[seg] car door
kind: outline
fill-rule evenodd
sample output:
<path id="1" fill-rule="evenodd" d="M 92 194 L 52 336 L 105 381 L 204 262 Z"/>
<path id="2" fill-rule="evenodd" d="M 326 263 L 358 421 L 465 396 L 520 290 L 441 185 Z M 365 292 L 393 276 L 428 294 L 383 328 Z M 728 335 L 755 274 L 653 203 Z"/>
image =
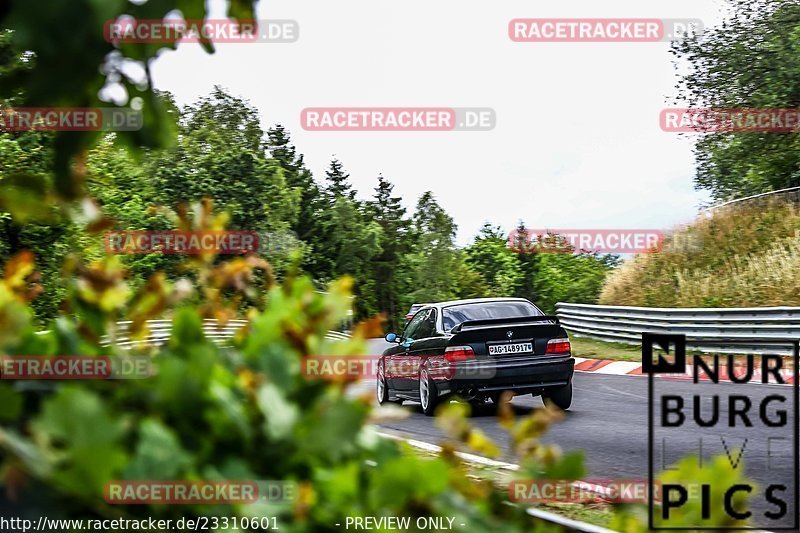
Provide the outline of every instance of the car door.
<path id="1" fill-rule="evenodd" d="M 403 375 L 408 372 L 407 367 L 409 363 L 408 353 L 410 344 L 413 340 L 423 320 L 427 316 L 425 312 L 419 311 L 411 320 L 406 327 L 401 336 L 400 341 L 397 347 L 393 347 L 385 359 L 385 372 L 387 384 L 396 391 L 401 391 L 404 387 L 408 387 Z"/>
<path id="2" fill-rule="evenodd" d="M 404 371 L 397 386 L 413 395 L 417 393 L 419 388 L 418 377 L 419 369 L 426 358 L 436 353 L 441 338 L 436 328 L 437 312 L 436 308 L 428 308 L 416 328 L 413 339 L 409 344 L 403 367 Z"/>

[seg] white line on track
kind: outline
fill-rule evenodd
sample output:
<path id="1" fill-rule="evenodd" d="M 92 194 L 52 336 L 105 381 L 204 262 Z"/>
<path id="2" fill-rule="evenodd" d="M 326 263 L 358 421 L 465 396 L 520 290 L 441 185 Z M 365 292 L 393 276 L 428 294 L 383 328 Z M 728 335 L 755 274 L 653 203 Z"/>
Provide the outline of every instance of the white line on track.
<path id="1" fill-rule="evenodd" d="M 489 466 L 499 468 L 515 471 L 519 469 L 518 465 L 495 460 L 472 454 L 463 452 L 455 452 L 455 455 L 466 461 L 485 466 Z M 427 451 L 437 453 L 441 452 L 442 448 L 437 445 L 418 440 L 405 438 L 401 436 L 394 434 L 382 432 L 376 432 L 381 437 L 404 441 L 413 447 Z"/>

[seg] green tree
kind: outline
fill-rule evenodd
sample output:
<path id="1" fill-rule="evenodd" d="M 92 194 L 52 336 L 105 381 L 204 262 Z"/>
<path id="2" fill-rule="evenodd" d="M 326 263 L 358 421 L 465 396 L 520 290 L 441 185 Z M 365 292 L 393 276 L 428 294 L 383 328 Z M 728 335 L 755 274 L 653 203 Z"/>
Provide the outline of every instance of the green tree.
<path id="1" fill-rule="evenodd" d="M 536 301 L 537 297 L 536 288 L 539 260 L 538 254 L 528 253 L 517 253 L 518 262 L 518 266 L 520 277 L 514 296 L 525 298 L 531 301 Z M 527 229 L 524 222 L 521 220 L 516 228 L 516 235 L 527 235 Z"/>
<path id="2" fill-rule="evenodd" d="M 523 279 L 518 255 L 509 248 L 507 237 L 499 227 L 486 223 L 475 238 L 473 244 L 466 249 L 467 263 L 473 270 L 481 274 L 488 286 L 491 294 L 487 295 L 508 297 L 518 293 Z"/>
<path id="3" fill-rule="evenodd" d="M 679 99 L 695 107 L 724 108 L 800 108 L 800 4 L 795 0 L 736 0 L 731 2 L 730 17 L 717 27 L 708 28 L 701 37 L 679 41 L 673 46 L 673 54 L 688 61 L 691 68 L 680 84 Z M 715 198 L 720 200 L 800 185 L 800 137 L 796 133 L 756 132 L 705 133 L 695 146 L 697 165 L 696 186 L 710 191 Z"/>
<path id="4" fill-rule="evenodd" d="M 536 281 L 534 290 L 535 296 L 534 302 L 548 314 L 555 313 L 555 304 L 559 302 L 584 303 L 593 304 L 597 302 L 607 276 L 610 271 L 618 265 L 618 257 L 611 255 L 589 254 L 562 253 L 540 253 Z"/>
<path id="5" fill-rule="evenodd" d="M 52 188 L 53 180 L 54 135 L 50 132 L 38 131 L 2 131 L 0 135 L 0 263 L 4 264 L 12 257 L 23 250 L 30 250 L 39 264 L 39 279 L 42 295 L 31 304 L 40 325 L 43 318 L 55 316 L 66 291 L 60 274 L 63 261 L 70 252 L 80 248 L 80 228 L 66 217 L 63 212 L 54 205 L 54 197 L 47 191 Z M 32 61 L 24 59 L 24 55 L 12 40 L 12 32 L 0 29 L 0 80 L 29 72 L 33 68 Z M 24 101 L 23 91 L 19 89 L 0 96 L 0 109 L 18 106 Z"/>
<path id="6" fill-rule="evenodd" d="M 408 280 L 409 273 L 403 258 L 410 250 L 411 221 L 405 218 L 406 210 L 402 206 L 400 197 L 393 196 L 394 185 L 380 174 L 373 198 L 367 205 L 367 213 L 381 228 L 380 252 L 370 263 L 370 277 L 374 284 L 375 305 L 380 311 L 385 312 L 388 319 L 387 328 L 395 332 L 401 325 L 400 318 L 408 309 L 401 309 L 399 299 L 410 287 Z"/>
<path id="7" fill-rule="evenodd" d="M 206 2 L 202 0 L 178 0 L 166 2 L 145 2 L 77 0 L 69 2 L 50 2 L 44 11 L 39 4 L 25 0 L 12 0 L 0 4 L 0 30 L 12 29 L 11 38 L 16 48 L 24 51 L 29 68 L 6 72 L 0 78 L 0 96 L 25 95 L 19 104 L 28 107 L 58 106 L 84 108 L 102 107 L 113 105 L 101 99 L 101 89 L 107 84 L 119 88 L 125 95 L 119 106 L 127 105 L 133 98 L 140 98 L 144 126 L 138 131 L 120 132 L 117 140 L 131 147 L 165 147 L 174 140 L 174 118 L 154 90 L 148 62 L 165 49 L 176 47 L 177 35 L 173 34 L 160 43 L 113 43 L 103 32 L 104 23 L 127 15 L 139 19 L 160 20 L 177 9 L 187 19 L 203 19 L 206 14 Z M 85 191 L 79 156 L 103 136 L 96 131 L 60 132 L 53 135 L 53 157 L 51 162 L 54 179 L 49 188 L 55 191 L 60 198 L 70 200 L 82 197 Z M 253 20 L 255 0 L 234 0 L 227 3 L 226 15 L 234 19 Z M 201 39 L 201 44 L 209 53 L 214 51 L 213 43 Z"/>
<path id="8" fill-rule="evenodd" d="M 357 319 L 365 318 L 373 315 L 379 311 L 375 299 L 375 282 L 369 275 L 369 263 L 381 252 L 380 245 L 382 237 L 381 227 L 366 216 L 357 202 L 344 197 L 339 197 L 334 201 L 331 214 L 331 225 L 333 229 L 329 244 L 334 259 L 333 270 L 333 277 L 349 276 L 354 279 L 355 315 Z"/>
<path id="9" fill-rule="evenodd" d="M 327 184 L 327 190 L 334 198 L 343 197 L 353 200 L 355 199 L 355 193 L 349 181 L 350 175 L 345 172 L 343 165 L 337 158 L 331 160 L 329 168 L 326 172 Z"/>
<path id="10" fill-rule="evenodd" d="M 135 196 L 131 201 L 160 206 L 174 210 L 181 204 L 197 202 L 206 197 L 213 198 L 217 208 L 230 214 L 230 229 L 258 232 L 266 245 L 270 236 L 290 231 L 290 223 L 298 217 L 301 190 L 289 186 L 284 172 L 278 161 L 268 157 L 267 146 L 257 110 L 245 101 L 229 94 L 220 87 L 215 87 L 211 94 L 178 111 L 180 135 L 175 147 L 149 152 L 134 179 L 120 174 L 112 190 L 124 189 L 127 178 L 140 185 L 120 194 Z M 286 251 L 265 247 L 262 251 L 274 262 L 279 273 L 287 268 Z M 133 224 L 134 229 L 171 229 L 177 216 L 169 214 L 149 220 L 154 226 L 140 227 Z M 155 262 L 150 256 L 130 259 L 134 272 Z M 160 263 L 177 265 L 177 258 L 161 258 Z M 101 191 L 96 191 L 100 199 L 107 195 Z M 114 176 L 106 176 L 106 181 L 114 180 Z"/>
<path id="11" fill-rule="evenodd" d="M 426 191 L 418 200 L 413 218 L 415 231 L 414 250 L 409 256 L 410 268 L 413 272 L 413 287 L 409 300 L 418 303 L 444 301 L 455 296 L 456 281 L 455 279 L 458 254 L 455 249 L 454 242 L 457 226 L 453 220 L 437 202 L 432 192 Z"/>
<path id="12" fill-rule="evenodd" d="M 454 290 L 454 297 L 460 299 L 479 298 L 491 296 L 492 292 L 484 277 L 470 266 L 466 253 L 462 250 L 458 250 L 454 270 L 455 285 Z"/>
<path id="13" fill-rule="evenodd" d="M 279 166 L 286 186 L 298 199 L 299 206 L 293 215 L 284 219 L 288 222 L 290 230 L 301 240 L 310 246 L 304 261 L 304 267 L 315 279 L 324 283 L 332 279 L 334 272 L 335 252 L 329 245 L 332 234 L 332 202 L 316 182 L 310 170 L 305 167 L 304 156 L 298 153 L 291 141 L 289 133 L 282 125 L 278 124 L 269 130 L 267 144 L 270 155 Z"/>
<path id="14" fill-rule="evenodd" d="M 172 206 L 178 200 L 182 202 L 195 202 L 205 197 L 213 197 L 218 207 L 231 214 L 231 228 L 255 231 L 286 229 L 286 221 L 295 220 L 299 213 L 300 191 L 290 180 L 293 176 L 282 171 L 282 161 L 268 158 L 264 136 L 257 110 L 248 103 L 227 93 L 219 87 L 215 87 L 212 94 L 185 108 L 180 114 L 180 132 L 178 144 L 175 148 L 152 154 L 144 171 L 150 176 L 154 200 L 161 205 Z"/>

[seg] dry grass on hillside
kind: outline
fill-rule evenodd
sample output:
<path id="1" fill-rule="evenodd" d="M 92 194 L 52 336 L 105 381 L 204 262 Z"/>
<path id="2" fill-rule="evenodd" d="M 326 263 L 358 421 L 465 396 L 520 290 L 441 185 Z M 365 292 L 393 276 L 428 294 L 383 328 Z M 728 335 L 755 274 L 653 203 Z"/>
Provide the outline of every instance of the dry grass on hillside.
<path id="1" fill-rule="evenodd" d="M 775 200 L 758 205 L 726 207 L 711 215 L 701 216 L 691 225 L 676 231 L 667 241 L 663 252 L 638 255 L 627 261 L 609 276 L 599 300 L 600 304 L 669 307 L 730 307 L 800 305 L 800 208 L 784 201 Z M 694 248 L 684 244 L 695 242 Z"/>

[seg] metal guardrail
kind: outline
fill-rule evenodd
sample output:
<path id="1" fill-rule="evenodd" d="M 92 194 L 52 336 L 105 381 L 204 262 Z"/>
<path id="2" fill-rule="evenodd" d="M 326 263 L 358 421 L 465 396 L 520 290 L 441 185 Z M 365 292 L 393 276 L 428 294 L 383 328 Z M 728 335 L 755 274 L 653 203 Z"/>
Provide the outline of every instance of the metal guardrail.
<path id="1" fill-rule="evenodd" d="M 170 338 L 172 329 L 172 320 L 149 320 L 145 322 L 148 328 L 148 335 L 142 339 L 131 339 L 129 330 L 131 321 L 123 321 L 117 322 L 118 328 L 113 337 L 105 336 L 101 339 L 101 345 L 106 346 L 113 344 L 124 349 L 138 347 L 161 346 Z M 203 319 L 203 330 L 205 337 L 217 344 L 222 344 L 233 337 L 240 328 L 247 326 L 247 321 L 238 319 L 229 320 L 224 325 L 213 319 Z M 350 334 L 336 331 L 327 331 L 326 340 L 344 340 L 349 338 Z"/>
<path id="2" fill-rule="evenodd" d="M 776 341 L 793 342 L 800 338 L 800 307 L 736 308 L 657 308 L 577 304 L 558 302 L 556 314 L 564 328 L 577 336 L 586 336 L 614 342 L 640 345 L 642 332 L 685 334 L 688 346 L 699 351 L 721 353 L 771 353 L 792 354 L 792 348 L 787 344 L 786 349 L 774 346 Z"/>
<path id="3" fill-rule="evenodd" d="M 736 204 L 743 203 L 751 204 L 770 200 L 776 197 L 782 197 L 787 200 L 796 203 L 800 203 L 800 187 L 793 187 L 772 191 L 741 198 L 735 199 L 723 202 L 718 204 L 707 206 L 703 211 L 710 213 L 718 209 Z"/>
<path id="4" fill-rule="evenodd" d="M 537 519 L 565 528 L 567 531 L 585 533 L 618 533 L 617 531 L 594 525 L 584 522 L 564 517 L 551 512 L 549 512 L 536 508 L 532 507 L 525 510 L 527 514 Z"/>

